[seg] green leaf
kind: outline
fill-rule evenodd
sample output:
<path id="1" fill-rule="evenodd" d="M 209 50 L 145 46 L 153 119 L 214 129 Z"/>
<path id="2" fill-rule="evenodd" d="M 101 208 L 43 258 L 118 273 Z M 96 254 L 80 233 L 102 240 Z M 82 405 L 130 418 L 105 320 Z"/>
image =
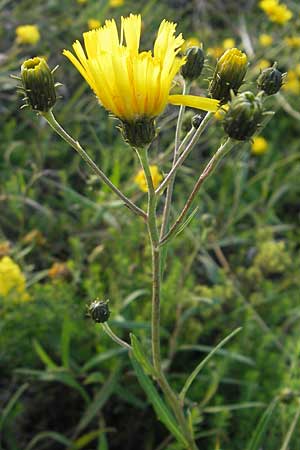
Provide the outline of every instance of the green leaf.
<path id="1" fill-rule="evenodd" d="M 72 449 L 72 442 L 63 435 L 57 432 L 45 431 L 46 432 L 41 432 L 36 435 L 29 443 L 26 447 L 25 450 L 30 450 L 34 448 L 38 442 L 45 440 L 51 439 L 64 445 L 67 447 L 71 447 Z"/>
<path id="2" fill-rule="evenodd" d="M 0 432 L 3 428 L 4 424 L 8 417 L 10 413 L 26 389 L 27 389 L 29 385 L 30 384 L 26 383 L 22 385 L 18 388 L 18 389 L 12 396 L 3 410 L 0 417 Z"/>
<path id="3" fill-rule="evenodd" d="M 128 351 L 128 350 L 124 348 L 119 348 L 115 349 L 109 350 L 93 357 L 82 367 L 81 372 L 84 373 L 88 371 L 95 366 L 106 360 L 118 355 L 129 352 Z"/>
<path id="4" fill-rule="evenodd" d="M 37 340 L 33 340 L 33 346 L 37 354 L 41 360 L 46 366 L 48 368 L 53 369 L 58 368 L 58 366 L 50 357 L 39 343 Z"/>
<path id="5" fill-rule="evenodd" d="M 173 436 L 186 448 L 189 446 L 186 439 L 180 430 L 177 423 L 174 418 L 174 417 L 158 393 L 150 379 L 143 371 L 142 367 L 132 353 L 130 356 L 132 363 L 134 369 L 138 379 L 147 396 L 155 411 L 159 420 L 163 423 Z"/>
<path id="6" fill-rule="evenodd" d="M 275 398 L 270 404 L 266 410 L 263 414 L 252 436 L 249 444 L 247 448 L 247 450 L 259 450 L 261 446 L 261 442 L 264 435 L 267 430 L 269 423 L 276 406 L 277 406 L 278 402 L 278 398 Z"/>
<path id="7" fill-rule="evenodd" d="M 296 426 L 299 419 L 300 413 L 300 404 L 299 406 L 294 417 L 294 418 L 286 435 L 284 441 L 280 450 L 288 450 L 290 441 L 294 432 Z"/>
<path id="8" fill-rule="evenodd" d="M 205 357 L 197 366 L 191 374 L 186 381 L 180 394 L 180 397 L 183 402 L 188 390 L 193 382 L 207 363 L 216 352 L 241 330 L 241 326 L 235 330 L 228 336 L 224 339 Z"/>
<path id="9" fill-rule="evenodd" d="M 61 355 L 62 363 L 65 368 L 69 368 L 70 345 L 70 344 L 73 327 L 72 323 L 68 317 L 66 316 L 64 319 L 62 332 L 61 339 Z"/>
<path id="10" fill-rule="evenodd" d="M 91 421 L 97 414 L 101 409 L 114 391 L 115 386 L 118 380 L 119 374 L 119 366 L 112 374 L 107 381 L 102 387 L 100 391 L 98 392 L 93 400 L 85 411 L 76 429 L 77 434 L 81 432 Z"/>
<path id="11" fill-rule="evenodd" d="M 154 377 L 155 377 L 155 370 L 154 368 L 146 356 L 146 352 L 145 351 L 142 347 L 136 336 L 134 334 L 130 333 L 130 337 L 131 341 L 132 349 L 135 359 L 140 363 L 144 370 L 146 374 L 150 375 Z"/>
<path id="12" fill-rule="evenodd" d="M 99 429 L 101 430 L 97 430 L 91 431 L 85 434 L 76 440 L 73 444 L 72 450 L 74 447 L 74 450 L 79 450 L 83 448 L 88 444 L 97 438 L 106 431 L 108 431 L 108 429 Z"/>

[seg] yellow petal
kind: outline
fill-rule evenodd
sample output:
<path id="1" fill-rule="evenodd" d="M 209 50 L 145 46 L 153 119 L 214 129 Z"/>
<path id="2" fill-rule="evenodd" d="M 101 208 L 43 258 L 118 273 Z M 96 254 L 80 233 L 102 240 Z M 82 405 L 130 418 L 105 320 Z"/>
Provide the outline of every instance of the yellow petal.
<path id="1" fill-rule="evenodd" d="M 177 105 L 183 105 L 199 109 L 210 112 L 216 112 L 219 107 L 219 101 L 214 99 L 211 99 L 203 97 L 191 95 L 169 95 L 168 97 L 168 101 L 170 104 Z"/>

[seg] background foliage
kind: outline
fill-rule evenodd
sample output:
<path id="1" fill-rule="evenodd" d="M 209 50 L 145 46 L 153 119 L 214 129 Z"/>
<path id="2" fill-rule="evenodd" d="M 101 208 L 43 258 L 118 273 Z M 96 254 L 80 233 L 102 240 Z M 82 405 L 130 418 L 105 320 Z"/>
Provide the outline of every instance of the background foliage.
<path id="1" fill-rule="evenodd" d="M 268 21 L 256 2 L 144 1 L 113 7 L 106 1 L 86 0 L 11 1 L 1 0 L 0 95 L 1 131 L 0 154 L 0 258 L 8 255 L 19 265 L 26 277 L 29 300 L 23 301 L 12 291 L 0 300 L 0 360 L 1 386 L 0 447 L 6 450 L 55 449 L 175 449 L 140 389 L 125 351 L 112 343 L 86 315 L 86 304 L 97 297 L 110 299 L 111 325 L 126 341 L 132 330 L 148 348 L 149 336 L 150 252 L 143 223 L 132 215 L 89 171 L 68 146 L 53 135 L 41 118 L 19 108 L 22 103 L 8 74 L 17 73 L 23 60 L 36 54 L 46 56 L 50 66 L 61 65 L 55 76 L 63 84 L 56 110 L 59 120 L 84 146 L 103 170 L 136 201 L 143 205 L 146 196 L 133 181 L 138 169 L 134 154 L 122 141 L 114 119 L 103 110 L 78 74 L 60 53 L 88 28 L 88 19 L 103 20 L 141 11 L 144 22 L 143 47 L 150 48 L 158 25 L 163 17 L 176 21 L 184 37 L 201 40 L 209 53 L 204 76 L 193 87 L 194 94 L 205 90 L 215 62 L 214 56 L 226 45 L 225 39 L 234 39 L 238 47 L 244 47 L 249 36 L 253 50 L 251 66 L 245 87 L 252 87 L 262 61 L 278 61 L 281 69 L 289 71 L 289 82 L 280 97 L 271 99 L 269 105 L 277 113 L 262 131 L 269 147 L 260 156 L 251 152 L 251 142 L 238 147 L 205 185 L 197 201 L 198 210 L 189 227 L 171 245 L 167 262 L 167 275 L 163 290 L 162 315 L 165 366 L 174 385 L 180 389 L 187 375 L 212 348 L 239 325 L 243 330 L 209 362 L 189 392 L 192 415 L 199 424 L 199 444 L 201 448 L 218 450 L 295 449 L 300 448 L 300 433 L 296 423 L 299 413 L 299 329 L 300 307 L 299 299 L 300 221 L 299 196 L 299 75 L 300 47 L 288 45 L 285 38 L 300 35 L 300 6 L 291 0 L 288 5 L 293 11 L 293 20 L 282 26 Z M 204 136 L 178 176 L 173 213 L 180 210 L 197 174 L 222 137 L 222 124 L 218 120 Z M 176 118 L 176 108 L 169 108 L 158 121 L 162 131 L 152 146 L 151 159 L 164 172 L 168 171 Z M 36 24 L 42 37 L 35 45 L 17 44 L 14 30 L 21 24 Z M 273 44 L 262 46 L 259 37 L 263 32 L 273 36 Z M 185 119 L 187 130 L 193 114 L 189 110 Z"/>

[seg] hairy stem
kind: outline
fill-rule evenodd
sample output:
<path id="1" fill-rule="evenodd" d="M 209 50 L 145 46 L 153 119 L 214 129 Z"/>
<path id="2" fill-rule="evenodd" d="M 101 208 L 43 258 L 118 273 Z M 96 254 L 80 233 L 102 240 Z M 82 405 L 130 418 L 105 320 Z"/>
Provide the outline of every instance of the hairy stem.
<path id="1" fill-rule="evenodd" d="M 189 197 L 180 214 L 175 222 L 168 232 L 160 241 L 160 245 L 166 243 L 178 230 L 187 214 L 189 210 L 191 205 L 204 181 L 209 177 L 216 167 L 219 161 L 226 155 L 229 150 L 234 146 L 234 142 L 228 137 L 224 144 L 221 145 L 217 151 L 213 156 L 199 177 Z"/>
<path id="2" fill-rule="evenodd" d="M 64 140 L 71 146 L 72 146 L 81 157 L 89 166 L 98 177 L 124 202 L 129 209 L 144 219 L 147 219 L 147 214 L 122 193 L 109 179 L 95 163 L 85 151 L 81 146 L 79 142 L 74 140 L 61 126 L 56 120 L 54 116 L 51 110 L 45 113 L 40 113 L 46 120 L 54 131 Z"/>

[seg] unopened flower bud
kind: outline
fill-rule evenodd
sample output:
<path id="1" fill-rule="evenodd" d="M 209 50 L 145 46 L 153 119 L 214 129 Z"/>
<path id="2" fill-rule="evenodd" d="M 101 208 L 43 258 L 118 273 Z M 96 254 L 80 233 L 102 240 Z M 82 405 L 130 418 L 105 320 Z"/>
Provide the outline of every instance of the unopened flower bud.
<path id="1" fill-rule="evenodd" d="M 204 62 L 204 55 L 203 50 L 199 47 L 191 47 L 187 49 L 186 56 L 186 62 L 181 68 L 181 73 L 184 79 L 189 80 L 187 81 L 192 81 L 198 78 L 201 74 L 203 68 Z"/>
<path id="2" fill-rule="evenodd" d="M 230 103 L 229 109 L 223 121 L 224 130 L 231 138 L 242 141 L 250 139 L 257 130 L 258 129 L 263 117 L 263 108 L 261 96 L 255 96 L 252 92 L 248 91 L 235 96 Z"/>
<path id="3" fill-rule="evenodd" d="M 154 119 L 150 119 L 145 117 L 137 120 L 133 122 L 122 121 L 122 125 L 121 129 L 124 140 L 134 148 L 141 148 L 151 143 L 155 137 L 156 133 L 155 124 Z"/>
<path id="4" fill-rule="evenodd" d="M 25 91 L 25 99 L 28 105 L 35 111 L 46 112 L 52 108 L 56 102 L 56 96 L 55 85 L 53 75 L 46 61 L 43 58 L 36 57 L 26 60 L 21 67 L 21 79 L 24 91 Z"/>
<path id="5" fill-rule="evenodd" d="M 209 86 L 209 93 L 212 98 L 220 100 L 221 105 L 227 103 L 230 99 L 230 92 L 232 91 L 236 94 L 242 83 L 246 74 L 248 63 L 246 54 L 235 48 L 227 50 L 220 58 L 217 63 L 214 74 Z"/>
<path id="6" fill-rule="evenodd" d="M 280 89 L 283 83 L 284 75 L 277 69 L 277 65 L 276 62 L 273 66 L 266 69 L 261 72 L 257 80 L 257 85 L 260 90 L 264 91 L 266 95 L 272 95 L 277 93 Z"/>
<path id="7" fill-rule="evenodd" d="M 88 309 L 90 315 L 93 320 L 97 323 L 103 323 L 105 322 L 109 319 L 110 313 L 108 305 L 108 301 L 104 301 L 96 300 L 91 303 L 91 304 Z"/>

